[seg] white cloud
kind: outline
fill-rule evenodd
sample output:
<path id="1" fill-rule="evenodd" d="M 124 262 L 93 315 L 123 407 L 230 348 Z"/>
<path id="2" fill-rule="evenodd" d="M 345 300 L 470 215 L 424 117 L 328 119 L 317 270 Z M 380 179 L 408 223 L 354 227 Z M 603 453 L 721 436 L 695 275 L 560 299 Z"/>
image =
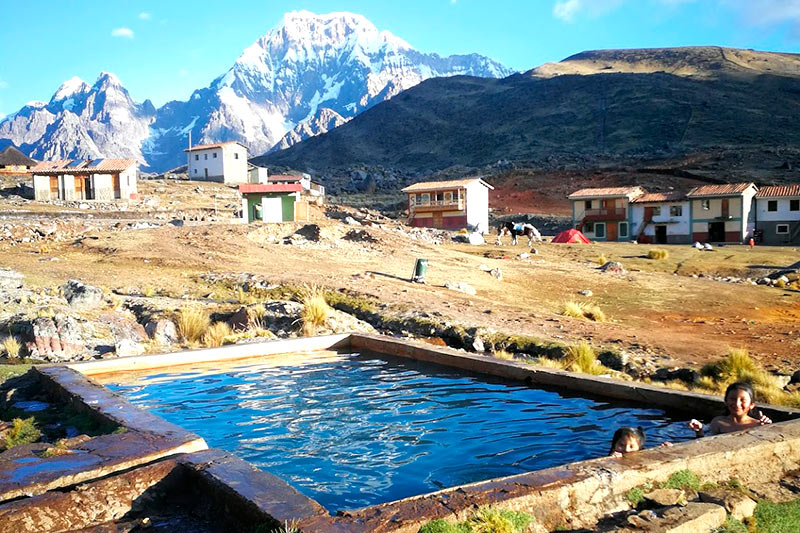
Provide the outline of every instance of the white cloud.
<path id="1" fill-rule="evenodd" d="M 138 16 L 139 19 L 144 20 L 150 20 L 152 16 L 150 13 L 146 12 L 141 12 Z"/>
<path id="2" fill-rule="evenodd" d="M 553 8 L 553 16 L 566 22 L 572 22 L 578 12 L 582 7 L 581 0 L 557 0 Z"/>
<path id="3" fill-rule="evenodd" d="M 8 82 L 7 82 L 2 79 L 0 79 L 0 89 L 5 89 L 9 87 L 9 86 Z"/>
<path id="4" fill-rule="evenodd" d="M 111 35 L 114 37 L 119 37 L 133 39 L 134 37 L 134 33 L 131 29 L 124 27 L 119 27 L 121 28 L 116 28 L 112 30 Z"/>

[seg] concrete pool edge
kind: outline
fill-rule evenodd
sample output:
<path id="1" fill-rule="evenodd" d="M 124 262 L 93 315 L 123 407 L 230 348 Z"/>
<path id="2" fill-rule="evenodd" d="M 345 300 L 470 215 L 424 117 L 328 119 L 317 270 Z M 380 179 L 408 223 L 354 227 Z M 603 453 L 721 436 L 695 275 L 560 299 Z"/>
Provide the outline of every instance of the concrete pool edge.
<path id="1" fill-rule="evenodd" d="M 214 468 L 201 468 L 228 497 L 240 500 L 281 522 L 295 522 L 306 532 L 332 533 L 337 531 L 414 532 L 429 519 L 461 516 L 478 503 L 531 512 L 545 525 L 591 526 L 600 515 L 627 507 L 624 492 L 649 480 L 663 480 L 676 471 L 687 468 L 712 481 L 737 476 L 743 480 L 778 476 L 800 466 L 800 421 L 791 421 L 745 432 L 684 443 L 674 447 L 648 450 L 620 459 L 604 458 L 579 462 L 508 477 L 479 482 L 352 511 L 333 517 L 323 511 L 317 502 L 298 493 L 290 484 L 237 458 L 226 468 L 226 461 L 214 462 Z M 184 445 L 206 449 L 203 439 L 138 408 L 84 375 L 162 368 L 201 362 L 230 361 L 291 352 L 354 348 L 443 365 L 464 370 L 533 384 L 683 410 L 704 411 L 719 410 L 723 404 L 720 398 L 613 379 L 540 368 L 476 354 L 373 335 L 354 334 L 274 341 L 152 356 L 142 356 L 36 368 L 56 395 L 78 397 L 84 406 L 137 432 L 146 432 L 158 438 L 185 439 Z M 779 421 L 799 415 L 799 410 L 770 406 L 763 409 Z M 194 449 L 164 450 L 163 457 Z M 226 452 L 210 450 L 207 457 Z M 264 491 L 269 491 L 268 497 L 258 497 Z"/>

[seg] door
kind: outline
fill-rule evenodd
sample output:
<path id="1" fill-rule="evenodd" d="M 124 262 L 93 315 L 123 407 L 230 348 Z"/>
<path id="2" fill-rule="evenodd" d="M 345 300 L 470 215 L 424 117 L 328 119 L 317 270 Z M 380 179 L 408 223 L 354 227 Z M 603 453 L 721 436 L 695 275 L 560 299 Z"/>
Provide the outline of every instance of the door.
<path id="1" fill-rule="evenodd" d="M 725 218 L 729 217 L 729 199 L 726 198 L 721 200 L 721 215 L 724 219 Z"/>
<path id="2" fill-rule="evenodd" d="M 53 200 L 59 199 L 59 189 L 58 182 L 59 180 L 57 176 L 50 176 L 50 199 Z"/>
<path id="3" fill-rule="evenodd" d="M 655 228 L 655 244 L 667 244 L 667 225 L 656 225 Z"/>
<path id="4" fill-rule="evenodd" d="M 205 168 L 204 171 L 204 176 L 207 180 L 208 176 L 208 168 Z"/>
<path id="5" fill-rule="evenodd" d="M 434 212 L 433 215 L 433 226 L 437 228 L 442 228 L 443 226 L 443 216 L 441 212 Z"/>
<path id="6" fill-rule="evenodd" d="M 114 199 L 121 199 L 121 191 L 120 178 L 119 174 L 112 174 L 112 183 L 114 194 Z"/>
<path id="7" fill-rule="evenodd" d="M 77 200 L 82 200 L 86 199 L 86 187 L 85 180 L 80 176 L 75 176 L 74 180 L 75 198 Z"/>
<path id="8" fill-rule="evenodd" d="M 618 241 L 618 226 L 617 222 L 608 222 L 606 225 L 607 237 L 606 241 Z"/>
<path id="9" fill-rule="evenodd" d="M 709 228 L 708 234 L 710 242 L 725 242 L 725 222 L 712 222 L 708 224 Z"/>
<path id="10" fill-rule="evenodd" d="M 281 222 L 284 220 L 283 213 L 283 203 L 281 197 L 276 197 L 268 198 L 262 198 L 262 213 L 264 222 Z"/>

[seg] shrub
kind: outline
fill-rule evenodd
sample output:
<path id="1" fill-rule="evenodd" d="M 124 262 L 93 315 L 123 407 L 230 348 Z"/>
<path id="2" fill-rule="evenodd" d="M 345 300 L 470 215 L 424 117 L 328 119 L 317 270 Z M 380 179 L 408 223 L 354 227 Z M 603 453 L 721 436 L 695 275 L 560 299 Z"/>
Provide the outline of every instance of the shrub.
<path id="1" fill-rule="evenodd" d="M 568 301 L 563 304 L 561 314 L 565 316 L 576 318 L 583 318 L 598 322 L 602 322 L 606 321 L 606 314 L 596 305 L 588 303 L 583 303 L 572 301 Z"/>
<path id="2" fill-rule="evenodd" d="M 661 488 L 670 489 L 685 489 L 700 490 L 700 481 L 697 475 L 693 472 L 687 469 L 686 469 L 675 472 L 671 475 L 666 482 L 661 485 Z"/>
<path id="3" fill-rule="evenodd" d="M 419 529 L 419 533 L 461 533 L 465 531 L 465 529 L 461 528 L 457 525 L 442 519 L 436 519 L 424 525 Z"/>
<path id="4" fill-rule="evenodd" d="M 561 314 L 564 316 L 575 318 L 583 318 L 583 308 L 581 304 L 577 302 L 572 301 L 568 301 L 563 304 Z"/>
<path id="5" fill-rule="evenodd" d="M 500 349 L 492 352 L 492 356 L 498 359 L 510 361 L 514 359 L 514 355 L 504 349 Z"/>
<path id="6" fill-rule="evenodd" d="M 592 304 L 584 304 L 583 309 L 584 317 L 590 320 L 598 322 L 606 322 L 606 316 L 604 312 L 596 305 Z"/>
<path id="7" fill-rule="evenodd" d="M 491 507 L 485 506 L 478 509 L 473 516 L 468 519 L 466 523 L 472 533 L 517 533 L 524 530 L 532 521 L 532 517 L 527 514 L 501 510 Z"/>
<path id="8" fill-rule="evenodd" d="M 302 324 L 301 331 L 304 336 L 310 336 L 315 334 L 318 328 L 325 324 L 330 314 L 331 310 L 325 298 L 324 292 L 315 287 L 307 290 L 306 294 L 302 298 L 303 309 L 301 313 L 301 322 Z"/>
<path id="9" fill-rule="evenodd" d="M 226 338 L 232 334 L 232 330 L 226 322 L 214 322 L 211 326 L 207 328 L 205 332 L 202 336 L 202 341 L 205 346 L 210 347 L 217 347 L 222 346 Z"/>
<path id="10" fill-rule="evenodd" d="M 185 307 L 180 310 L 177 322 L 177 328 L 180 335 L 183 340 L 188 343 L 196 343 L 200 341 L 211 323 L 208 314 L 204 309 L 197 307 Z"/>
<path id="11" fill-rule="evenodd" d="M 647 489 L 643 487 L 634 487 L 625 493 L 625 497 L 631 505 L 631 506 L 635 507 L 639 505 L 644 499 L 644 495 Z"/>
<path id="12" fill-rule="evenodd" d="M 5 448 L 8 449 L 21 445 L 31 443 L 36 441 L 42 436 L 34 421 L 34 417 L 31 417 L 26 419 L 14 418 L 12 427 L 7 432 L 5 436 Z"/>
<path id="13" fill-rule="evenodd" d="M 547 368 L 563 370 L 564 369 L 564 365 L 562 361 L 557 360 L 546 357 L 538 357 L 532 361 L 533 364 Z"/>
<path id="14" fill-rule="evenodd" d="M 669 254 L 667 250 L 663 249 L 652 249 L 648 251 L 647 258 L 655 260 L 663 260 L 668 258 Z"/>
<path id="15" fill-rule="evenodd" d="M 610 371 L 597 361 L 596 353 L 589 344 L 584 341 L 580 343 L 569 347 L 568 346 L 567 351 L 565 367 L 571 371 L 584 373 L 594 375 L 604 374 Z"/>
<path id="16" fill-rule="evenodd" d="M 21 349 L 21 344 L 16 337 L 12 336 L 7 336 L 0 342 L 0 346 L 2 346 L 3 353 L 5 353 L 7 357 L 15 358 L 19 357 Z"/>

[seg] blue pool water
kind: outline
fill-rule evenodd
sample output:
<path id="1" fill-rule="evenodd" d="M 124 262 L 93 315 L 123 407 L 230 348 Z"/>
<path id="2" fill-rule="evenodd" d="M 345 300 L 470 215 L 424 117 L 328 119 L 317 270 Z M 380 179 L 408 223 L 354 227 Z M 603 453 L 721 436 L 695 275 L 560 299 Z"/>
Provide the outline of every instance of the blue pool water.
<path id="1" fill-rule="evenodd" d="M 233 367 L 211 372 L 206 369 L 154 374 L 123 382 L 121 376 L 107 386 L 166 419 L 204 437 L 210 446 L 225 449 L 279 476 L 332 511 L 377 504 L 456 485 L 535 470 L 607 454 L 616 427 L 641 425 L 647 429 L 649 447 L 665 440 L 678 441 L 686 439 L 685 418 L 675 419 L 663 410 L 552 391 L 401 359 L 367 354 L 328 354 L 274 359 L 268 364 Z"/>

